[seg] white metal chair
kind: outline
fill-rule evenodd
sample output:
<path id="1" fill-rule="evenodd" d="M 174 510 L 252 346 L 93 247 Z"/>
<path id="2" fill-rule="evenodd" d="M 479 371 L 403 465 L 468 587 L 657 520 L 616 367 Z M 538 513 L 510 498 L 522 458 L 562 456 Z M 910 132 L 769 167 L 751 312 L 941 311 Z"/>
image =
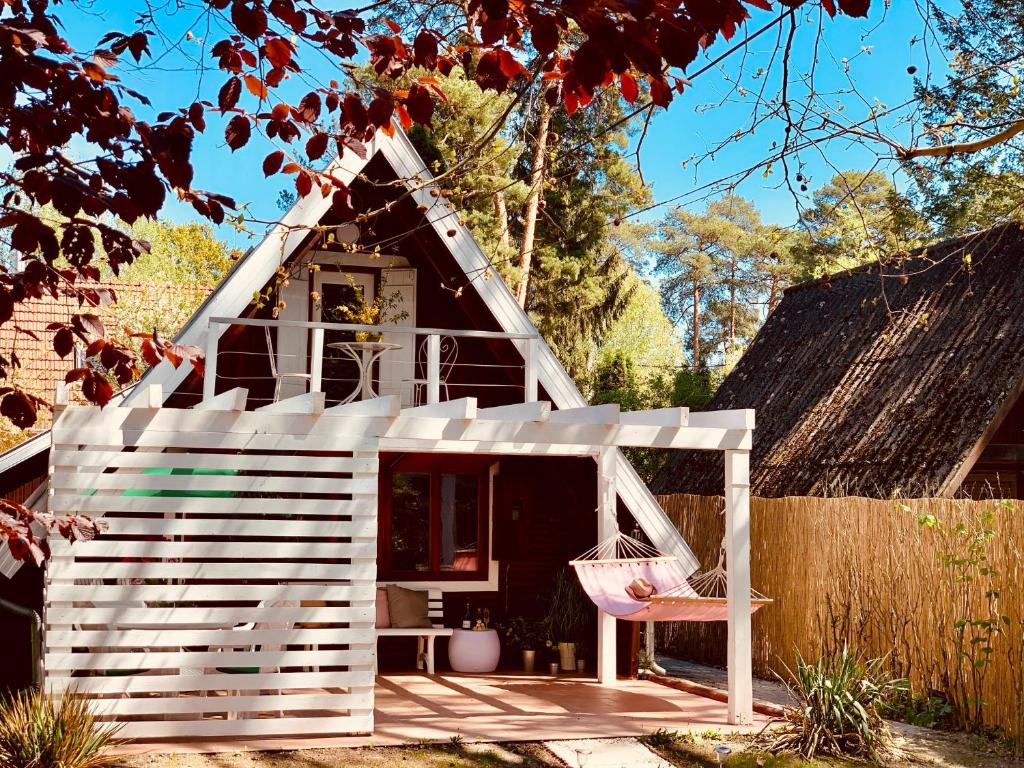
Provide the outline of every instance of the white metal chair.
<path id="1" fill-rule="evenodd" d="M 270 364 L 271 373 L 275 381 L 275 386 L 273 400 L 274 403 L 278 402 L 280 398 L 283 382 L 287 380 L 298 380 L 303 382 L 307 390 L 311 381 L 311 374 L 295 372 L 296 373 L 287 372 L 283 373 L 278 370 L 276 357 L 269 325 L 264 327 L 266 340 Z"/>
<path id="2" fill-rule="evenodd" d="M 456 338 L 452 336 L 440 336 L 440 351 L 439 380 L 444 399 L 449 401 L 448 379 L 455 365 L 458 354 L 458 344 Z M 413 385 L 414 406 L 423 404 L 424 398 L 423 393 L 427 386 L 429 380 L 428 361 L 428 349 L 429 337 L 425 337 L 418 347 L 415 368 L 415 378 L 405 380 L 405 382 Z"/>

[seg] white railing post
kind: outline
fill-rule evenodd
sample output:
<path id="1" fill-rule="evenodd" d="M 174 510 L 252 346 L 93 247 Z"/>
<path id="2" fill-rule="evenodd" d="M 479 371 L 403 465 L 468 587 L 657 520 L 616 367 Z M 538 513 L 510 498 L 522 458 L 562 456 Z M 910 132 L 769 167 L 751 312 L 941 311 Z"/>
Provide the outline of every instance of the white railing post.
<path id="1" fill-rule="evenodd" d="M 440 402 L 440 336 L 436 334 L 432 334 L 427 337 L 427 404 L 435 404 Z"/>
<path id="2" fill-rule="evenodd" d="M 538 400 L 538 386 L 537 355 L 538 343 L 535 337 L 528 338 L 524 345 L 524 386 L 524 396 L 525 402 L 534 402 Z"/>
<path id="3" fill-rule="evenodd" d="M 310 357 L 310 392 L 318 392 L 322 390 L 323 352 L 324 342 L 324 330 L 321 326 L 312 330 L 312 335 Z"/>
<path id="4" fill-rule="evenodd" d="M 203 389 L 203 400 L 205 401 L 213 398 L 216 393 L 217 358 L 219 339 L 218 326 L 211 322 L 208 328 L 206 341 Z"/>
<path id="5" fill-rule="evenodd" d="M 727 590 L 727 662 L 728 694 L 727 715 L 729 724 L 753 724 L 752 695 L 752 660 L 750 574 L 750 514 L 749 451 L 726 450 L 724 455 L 725 471 L 725 527 Z"/>
<path id="6" fill-rule="evenodd" d="M 617 495 L 615 478 L 616 474 L 616 449 L 604 447 L 597 458 L 598 470 L 598 519 L 597 534 L 598 542 L 603 542 L 617 532 Z M 616 618 L 598 609 L 597 616 L 597 677 L 599 684 L 612 685 L 617 681 Z"/>

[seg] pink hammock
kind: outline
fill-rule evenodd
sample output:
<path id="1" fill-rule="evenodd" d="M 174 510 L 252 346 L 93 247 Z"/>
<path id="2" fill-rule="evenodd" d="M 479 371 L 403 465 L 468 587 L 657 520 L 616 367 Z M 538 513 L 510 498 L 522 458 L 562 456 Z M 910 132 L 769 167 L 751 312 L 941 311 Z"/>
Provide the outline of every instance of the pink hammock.
<path id="1" fill-rule="evenodd" d="M 728 618 L 725 590 L 724 558 L 720 558 L 718 567 L 689 580 L 677 558 L 664 555 L 648 545 L 619 533 L 571 562 L 583 589 L 599 609 L 619 619 L 631 621 L 722 621 Z M 655 592 L 649 599 L 637 600 L 627 593 L 626 587 L 637 578 L 644 579 L 654 586 Z M 752 590 L 751 613 L 771 601 Z"/>

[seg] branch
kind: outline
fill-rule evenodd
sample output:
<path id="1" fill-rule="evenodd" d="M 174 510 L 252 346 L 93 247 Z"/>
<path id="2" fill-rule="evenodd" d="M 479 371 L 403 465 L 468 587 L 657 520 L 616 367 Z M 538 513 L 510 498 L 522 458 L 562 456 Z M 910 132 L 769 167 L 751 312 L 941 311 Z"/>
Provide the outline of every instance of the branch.
<path id="1" fill-rule="evenodd" d="M 902 148 L 897 151 L 901 159 L 905 161 L 921 157 L 947 157 L 957 154 L 969 154 L 978 152 L 1004 142 L 1024 131 L 1024 118 L 1010 124 L 1001 131 L 990 136 L 973 141 L 940 145 L 928 147 L 920 147 Z"/>

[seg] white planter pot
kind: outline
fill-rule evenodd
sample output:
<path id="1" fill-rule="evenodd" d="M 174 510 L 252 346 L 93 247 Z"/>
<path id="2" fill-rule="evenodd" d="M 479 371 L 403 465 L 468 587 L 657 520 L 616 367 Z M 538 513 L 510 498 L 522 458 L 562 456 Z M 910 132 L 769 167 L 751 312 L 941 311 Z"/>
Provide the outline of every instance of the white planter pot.
<path id="1" fill-rule="evenodd" d="M 575 643 L 567 643 L 559 642 L 558 645 L 560 667 L 562 671 L 568 671 L 572 672 L 576 671 Z"/>
<path id="2" fill-rule="evenodd" d="M 534 672 L 536 655 L 536 650 L 527 650 L 523 649 L 522 654 L 523 671 L 527 674 L 531 674 Z"/>

